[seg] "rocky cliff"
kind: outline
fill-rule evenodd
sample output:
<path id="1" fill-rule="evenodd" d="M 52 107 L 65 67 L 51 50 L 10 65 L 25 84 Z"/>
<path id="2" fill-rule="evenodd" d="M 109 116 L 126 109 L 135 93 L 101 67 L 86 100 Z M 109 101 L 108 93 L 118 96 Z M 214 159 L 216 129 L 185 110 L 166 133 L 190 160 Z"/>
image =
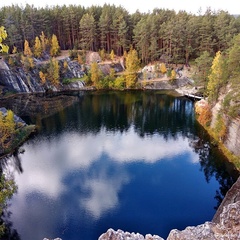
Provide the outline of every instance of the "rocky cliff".
<path id="1" fill-rule="evenodd" d="M 225 140 L 224 143 L 227 148 L 228 149 L 237 156 L 240 156 L 240 122 L 240 118 L 236 118 L 229 121 L 228 126 L 228 132 Z"/>
<path id="2" fill-rule="evenodd" d="M 76 80 L 64 85 L 62 80 L 58 86 L 54 86 L 48 81 L 43 85 L 39 76 L 39 72 L 46 63 L 35 60 L 35 65 L 34 69 L 27 71 L 23 68 L 14 66 L 15 67 L 9 66 L 2 58 L 0 61 L 0 85 L 3 93 L 9 92 L 26 93 L 40 93 L 45 92 L 49 90 L 53 91 L 74 90 L 78 90 L 84 87 L 84 82 L 80 80 Z M 71 79 L 75 78 L 75 79 L 79 78 L 80 79 L 84 74 L 80 64 L 75 61 L 71 61 L 70 58 L 66 58 L 59 61 L 60 69 L 61 80 L 64 78 Z M 64 69 L 63 64 L 64 61 L 67 61 L 68 65 L 67 69 Z"/>

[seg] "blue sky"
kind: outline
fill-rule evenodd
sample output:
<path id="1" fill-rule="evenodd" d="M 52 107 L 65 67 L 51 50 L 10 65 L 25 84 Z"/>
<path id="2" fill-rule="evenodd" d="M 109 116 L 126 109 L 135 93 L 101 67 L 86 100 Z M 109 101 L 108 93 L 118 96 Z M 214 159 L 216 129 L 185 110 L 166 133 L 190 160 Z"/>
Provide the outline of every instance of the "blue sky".
<path id="1" fill-rule="evenodd" d="M 207 8 L 207 7 L 211 7 L 212 10 L 218 11 L 219 9 L 227 11 L 231 14 L 240 14 L 240 5 L 238 0 L 217 0 L 219 1 L 213 0 L 203 0 L 199 1 L 189 0 L 155 0 L 141 0 L 137 1 L 125 0 L 83 0 L 85 1 L 77 0 L 43 0 L 39 1 L 35 0 L 12 0 L 4 1 L 0 0 L 0 7 L 14 4 L 23 5 L 23 6 L 27 3 L 31 5 L 38 7 L 44 7 L 47 5 L 49 6 L 66 4 L 67 5 L 71 4 L 76 5 L 81 5 L 87 7 L 93 5 L 97 5 L 101 6 L 105 3 L 111 4 L 115 4 L 117 6 L 122 6 L 131 13 L 134 13 L 137 9 L 141 12 L 146 12 L 151 11 L 155 8 L 173 9 L 178 12 L 180 10 L 185 10 L 192 13 L 197 14 L 201 7 L 203 14 Z"/>

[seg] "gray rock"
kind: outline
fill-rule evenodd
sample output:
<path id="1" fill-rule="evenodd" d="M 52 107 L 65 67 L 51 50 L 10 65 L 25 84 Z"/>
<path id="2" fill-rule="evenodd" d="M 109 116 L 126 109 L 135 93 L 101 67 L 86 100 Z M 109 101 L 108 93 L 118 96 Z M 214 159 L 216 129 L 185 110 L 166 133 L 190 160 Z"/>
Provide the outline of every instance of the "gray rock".
<path id="1" fill-rule="evenodd" d="M 112 229 L 108 229 L 108 231 L 100 236 L 98 239 L 99 240 L 163 240 L 162 238 L 156 235 L 147 234 L 145 237 L 142 235 L 138 233 L 133 233 L 125 232 L 121 230 L 118 230 L 116 231 Z"/>
<path id="2" fill-rule="evenodd" d="M 63 240 L 61 238 L 57 238 L 53 239 L 44 238 L 43 240 Z"/>
<path id="3" fill-rule="evenodd" d="M 171 231 L 167 239 L 168 240 L 199 240 L 207 239 L 214 240 L 226 240 L 224 239 L 239 240 L 240 238 L 240 201 L 228 205 L 223 207 L 223 211 L 220 215 L 219 223 L 209 222 L 204 223 L 195 227 L 187 227 L 185 230 L 181 231 L 175 229 Z"/>

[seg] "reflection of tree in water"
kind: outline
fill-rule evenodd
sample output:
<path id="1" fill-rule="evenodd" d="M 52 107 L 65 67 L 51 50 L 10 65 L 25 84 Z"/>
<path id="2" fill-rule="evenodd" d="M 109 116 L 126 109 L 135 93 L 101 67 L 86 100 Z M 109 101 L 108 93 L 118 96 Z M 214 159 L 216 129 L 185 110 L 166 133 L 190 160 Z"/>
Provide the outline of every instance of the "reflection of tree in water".
<path id="1" fill-rule="evenodd" d="M 10 218 L 12 213 L 8 210 L 9 204 L 8 202 L 16 191 L 17 191 L 17 187 L 13 177 L 7 170 L 6 172 L 6 166 L 10 164 L 9 163 L 10 157 L 7 156 L 7 157 L 0 159 L 0 178 L 1 176 L 0 185 L 0 211 L 1 215 L 0 220 L 0 239 L 16 240 L 20 239 L 20 237 L 15 228 L 14 230 Z M 22 172 L 22 168 L 18 153 L 14 153 L 11 157 L 11 161 L 12 161 L 11 165 L 19 172 Z"/>
<path id="2" fill-rule="evenodd" d="M 201 171 L 203 171 L 207 182 L 209 182 L 212 177 L 214 176 L 219 183 L 220 187 L 216 192 L 215 198 L 217 201 L 217 206 L 215 206 L 216 210 L 218 208 L 227 192 L 233 184 L 237 179 L 239 175 L 235 168 L 233 164 L 229 163 L 226 158 L 222 155 L 218 148 L 211 145 L 209 137 L 205 130 L 198 126 L 197 125 L 198 131 L 198 138 L 194 137 L 189 144 L 194 148 L 196 153 L 198 153 L 199 157 L 199 161 L 201 166 Z"/>
<path id="3" fill-rule="evenodd" d="M 183 136 L 188 136 L 189 131 L 192 131 L 192 127 L 194 123 L 194 113 L 192 109 L 193 103 L 187 99 L 174 97 L 160 92 L 131 91 L 127 92 L 110 92 L 112 93 L 96 92 L 86 93 L 79 102 L 72 105 L 64 110 L 64 118 L 60 112 L 51 117 L 42 121 L 42 127 L 49 133 L 58 129 L 60 133 L 67 123 L 71 125 L 71 129 L 83 133 L 88 132 L 91 128 L 91 132 L 96 134 L 100 132 L 103 128 L 111 132 L 119 131 L 121 132 L 128 131 L 131 126 L 134 126 L 135 131 L 141 136 L 150 135 L 157 133 L 162 135 L 166 138 L 171 137 L 176 137 L 180 131 Z"/>

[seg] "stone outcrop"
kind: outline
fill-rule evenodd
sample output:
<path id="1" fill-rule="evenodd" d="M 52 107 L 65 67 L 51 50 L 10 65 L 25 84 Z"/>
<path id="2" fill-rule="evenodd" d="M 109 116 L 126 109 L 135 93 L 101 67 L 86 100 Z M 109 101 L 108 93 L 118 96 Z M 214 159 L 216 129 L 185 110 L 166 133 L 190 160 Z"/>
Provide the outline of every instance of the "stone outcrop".
<path id="1" fill-rule="evenodd" d="M 138 233 L 133 233 L 125 232 L 121 230 L 118 230 L 116 231 L 112 229 L 108 229 L 108 231 L 100 236 L 98 240 L 162 240 L 164 239 L 156 235 L 147 234 L 145 237 L 142 235 Z"/>
<path id="2" fill-rule="evenodd" d="M 10 67 L 1 59 L 0 72 L 0 86 L 2 86 L 2 90 L 3 94 L 9 91 L 21 93 L 43 93 L 50 90 L 55 92 L 59 91 L 72 90 L 79 90 L 84 87 L 84 83 L 81 81 L 75 81 L 68 84 L 64 84 L 60 83 L 57 87 L 53 85 L 48 81 L 43 85 L 39 76 L 39 72 L 43 66 L 48 63 L 35 60 L 36 66 L 33 70 L 26 71 L 21 67 Z M 71 61 L 69 57 L 59 60 L 60 68 L 60 74 L 62 79 L 68 79 L 79 78 L 83 77 L 84 73 L 80 64 L 75 61 Z M 68 69 L 64 69 L 64 61 L 67 61 L 68 65 Z"/>
<path id="3" fill-rule="evenodd" d="M 55 238 L 53 239 L 45 238 L 42 240 L 63 240 L 60 238 Z"/>
<path id="4" fill-rule="evenodd" d="M 232 152 L 237 156 L 240 156 L 240 122 L 240 118 L 238 118 L 230 121 L 228 125 L 228 133 L 226 139 L 224 143 L 227 148 L 228 149 Z"/>
<path id="5" fill-rule="evenodd" d="M 230 240 L 240 240 L 240 177 L 236 182 L 231 188 L 226 195 L 223 201 L 217 211 L 212 221 L 196 226 L 187 227 L 187 228 L 181 231 L 176 229 L 172 230 L 166 240 Z M 99 238 L 99 240 L 159 240 L 163 238 L 156 236 L 146 235 L 145 237 L 140 234 L 136 233 L 132 233 L 124 232 L 121 230 L 114 231 L 113 229 L 109 229 L 106 233 L 102 234 Z"/>
<path id="6" fill-rule="evenodd" d="M 218 208 L 214 216 L 212 221 L 217 224 L 220 223 L 220 218 L 222 211 L 223 213 L 224 207 L 227 207 L 229 205 L 234 204 L 238 202 L 240 202 L 240 176 L 238 179 L 232 186 L 227 193 L 223 200 L 221 204 Z"/>
<path id="7" fill-rule="evenodd" d="M 238 240 L 240 239 L 240 201 L 233 203 L 223 207 L 223 210 L 219 217 L 220 222 L 218 223 L 211 222 L 207 222 L 201 225 L 199 225 L 195 227 L 187 227 L 184 231 L 172 230 L 170 233 L 167 239 L 168 240 L 189 240 L 198 239 L 221 240 L 225 239 Z"/>

